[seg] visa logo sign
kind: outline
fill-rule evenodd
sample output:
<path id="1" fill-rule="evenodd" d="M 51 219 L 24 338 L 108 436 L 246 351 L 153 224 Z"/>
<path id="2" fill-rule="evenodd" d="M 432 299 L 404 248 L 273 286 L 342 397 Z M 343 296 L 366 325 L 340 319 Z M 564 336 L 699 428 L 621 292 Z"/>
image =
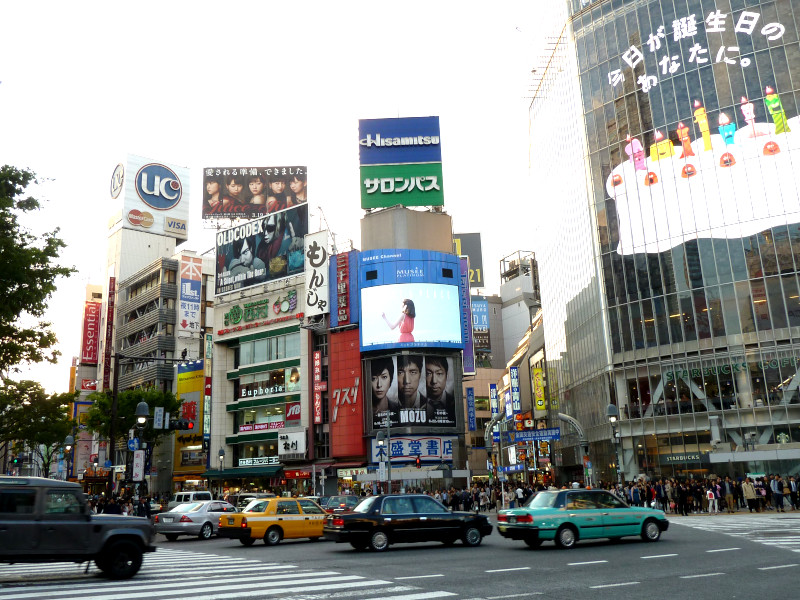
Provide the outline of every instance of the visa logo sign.
<path id="1" fill-rule="evenodd" d="M 167 228 L 171 230 L 181 231 L 186 232 L 186 225 L 185 221 L 172 219 L 168 219 L 166 222 L 167 224 Z"/>

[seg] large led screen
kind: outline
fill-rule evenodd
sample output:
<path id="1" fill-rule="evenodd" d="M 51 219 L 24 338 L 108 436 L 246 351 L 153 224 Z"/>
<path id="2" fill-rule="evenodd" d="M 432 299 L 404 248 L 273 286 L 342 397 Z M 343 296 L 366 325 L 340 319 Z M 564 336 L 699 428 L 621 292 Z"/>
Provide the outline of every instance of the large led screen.
<path id="1" fill-rule="evenodd" d="M 431 251 L 399 249 L 383 249 L 359 253 L 360 319 L 361 351 L 388 349 L 447 348 L 461 349 L 463 345 L 459 288 L 459 259 L 455 255 Z"/>
<path id="2" fill-rule="evenodd" d="M 440 427 L 452 429 L 456 427 L 456 399 L 461 388 L 454 366 L 453 358 L 427 354 L 405 354 L 371 359 L 367 365 L 367 394 L 370 420 L 373 429 L 385 428 L 387 416 L 392 427 Z"/>
<path id="3" fill-rule="evenodd" d="M 299 206 L 268 215 L 218 233 L 216 240 L 216 280 L 215 293 L 219 294 L 242 289 L 303 272 L 304 268 L 303 243 L 308 227 L 307 205 L 303 204 Z"/>
<path id="4" fill-rule="evenodd" d="M 462 347 L 460 318 L 459 287 L 452 285 L 408 283 L 361 289 L 361 350 L 370 350 L 398 348 L 447 347 L 458 348 Z"/>

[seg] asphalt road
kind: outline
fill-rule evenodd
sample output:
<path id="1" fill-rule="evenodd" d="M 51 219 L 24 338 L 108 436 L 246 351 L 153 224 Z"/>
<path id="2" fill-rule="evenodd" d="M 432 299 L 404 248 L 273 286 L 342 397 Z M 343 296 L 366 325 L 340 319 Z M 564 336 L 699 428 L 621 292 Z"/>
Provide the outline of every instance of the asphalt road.
<path id="1" fill-rule="evenodd" d="M 172 543 L 158 535 L 158 552 L 146 556 L 141 572 L 131 580 L 116 582 L 105 578 L 92 563 L 88 567 L 62 563 L 45 565 L 0 565 L 0 600 L 154 600 L 224 600 L 258 598 L 305 600 L 430 600 L 438 598 L 499 600 L 532 598 L 540 596 L 559 599 L 652 597 L 685 598 L 762 598 L 768 596 L 793 597 L 800 560 L 800 513 L 754 515 L 673 517 L 670 528 L 658 543 L 646 543 L 635 537 L 618 542 L 582 542 L 570 550 L 559 550 L 550 542 L 535 550 L 492 533 L 479 548 L 468 548 L 459 543 L 450 547 L 437 543 L 393 546 L 385 553 L 357 552 L 347 544 L 307 540 L 285 541 L 272 548 L 260 542 L 248 548 L 235 541 L 213 538 L 207 542 L 183 537 Z"/>

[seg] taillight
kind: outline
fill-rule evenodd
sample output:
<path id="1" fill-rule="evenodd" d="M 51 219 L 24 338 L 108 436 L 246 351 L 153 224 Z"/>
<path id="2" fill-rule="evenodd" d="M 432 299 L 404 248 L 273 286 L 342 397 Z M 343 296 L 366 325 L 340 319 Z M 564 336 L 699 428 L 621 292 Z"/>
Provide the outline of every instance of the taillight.
<path id="1" fill-rule="evenodd" d="M 192 521 L 187 515 L 183 515 L 180 520 L 180 522 L 189 523 L 193 522 Z"/>
<path id="2" fill-rule="evenodd" d="M 334 517 L 332 520 L 332 525 L 336 527 L 340 527 L 344 526 L 344 519 L 340 517 Z"/>
<path id="3" fill-rule="evenodd" d="M 158 523 L 159 521 L 159 517 L 160 516 L 156 515 L 154 517 L 154 523 Z"/>
<path id="4" fill-rule="evenodd" d="M 497 521 L 500 522 L 507 522 L 508 520 L 508 516 L 505 514 L 498 514 L 497 517 Z"/>
<path id="5" fill-rule="evenodd" d="M 244 528 L 245 527 L 247 526 L 247 521 L 246 517 L 243 517 L 241 521 L 241 522 L 240 526 Z"/>
<path id="6" fill-rule="evenodd" d="M 518 515 L 517 518 L 517 522 L 520 523 L 533 523 L 533 519 L 532 515 L 528 514 L 524 514 L 522 515 Z"/>

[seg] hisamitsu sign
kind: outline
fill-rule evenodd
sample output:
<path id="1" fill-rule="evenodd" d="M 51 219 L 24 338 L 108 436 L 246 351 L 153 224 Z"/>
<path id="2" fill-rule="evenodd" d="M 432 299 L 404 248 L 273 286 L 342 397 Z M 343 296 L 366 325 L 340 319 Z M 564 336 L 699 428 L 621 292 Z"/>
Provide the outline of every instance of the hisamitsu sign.
<path id="1" fill-rule="evenodd" d="M 550 428 L 525 431 L 512 431 L 506 432 L 507 439 L 509 443 L 536 441 L 541 441 L 560 440 L 560 427 Z"/>

